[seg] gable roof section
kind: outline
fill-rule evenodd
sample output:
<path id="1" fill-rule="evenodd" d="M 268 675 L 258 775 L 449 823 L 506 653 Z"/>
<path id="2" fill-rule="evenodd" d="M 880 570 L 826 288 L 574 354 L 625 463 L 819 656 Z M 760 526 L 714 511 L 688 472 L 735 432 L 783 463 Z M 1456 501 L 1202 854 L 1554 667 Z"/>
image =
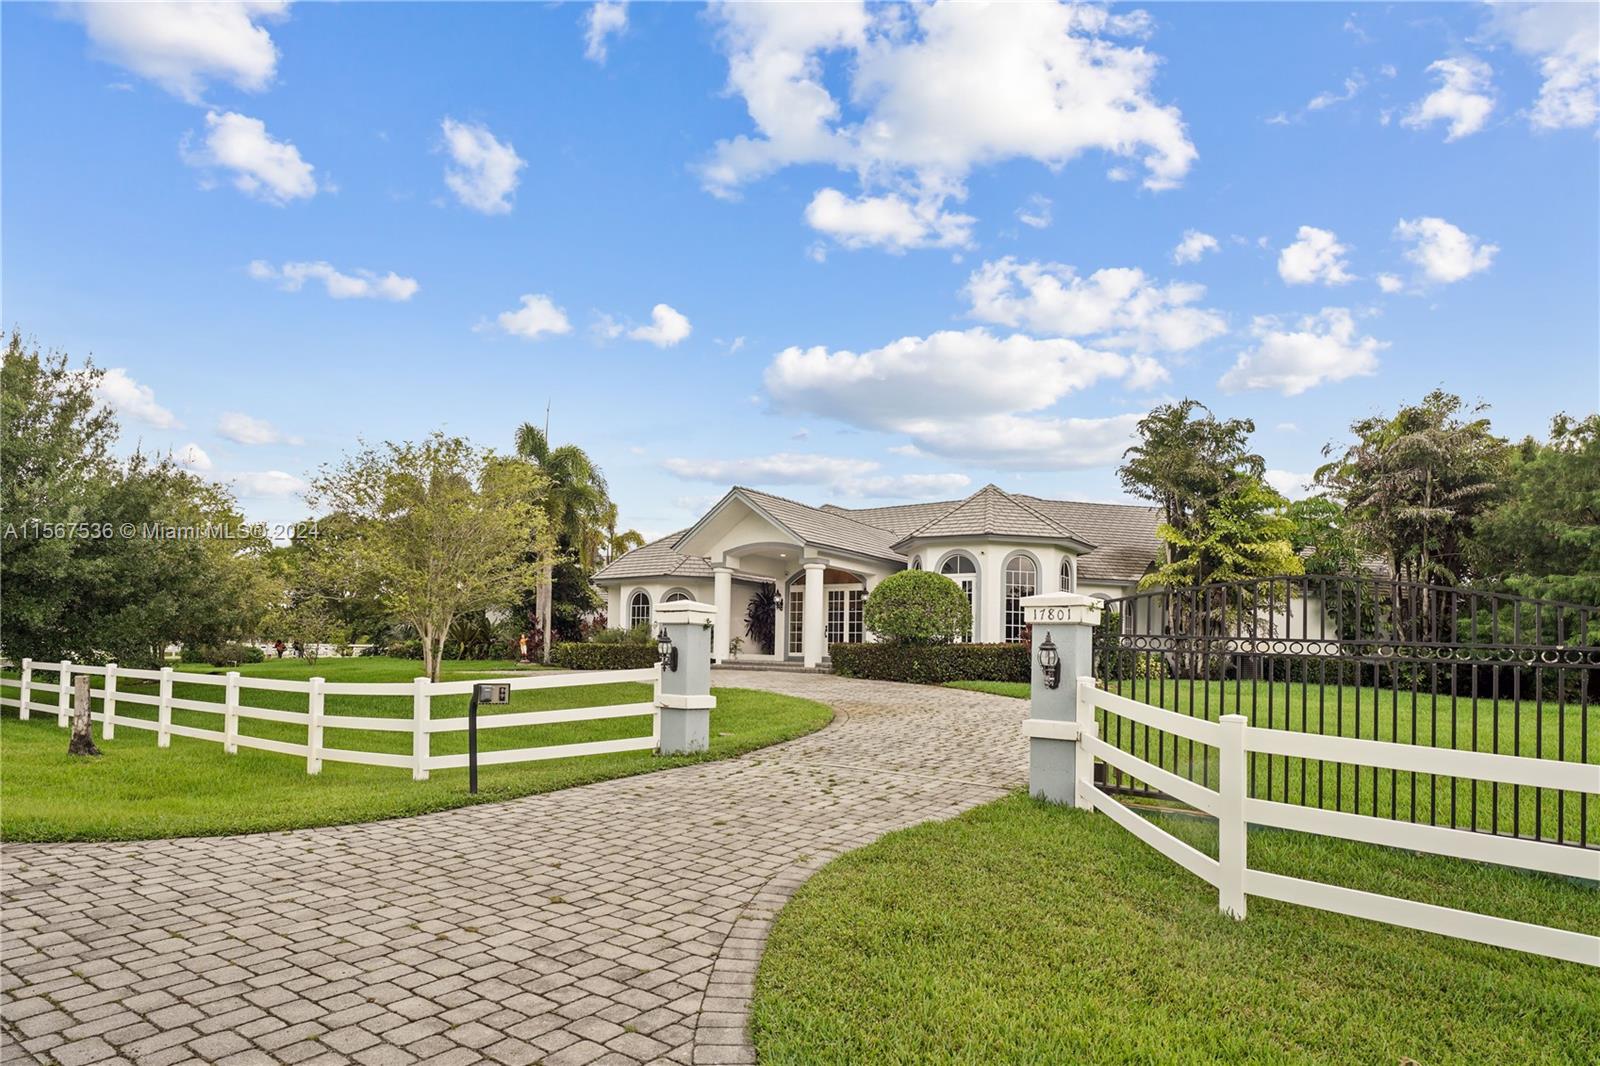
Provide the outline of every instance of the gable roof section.
<path id="1" fill-rule="evenodd" d="M 713 577 L 712 569 L 706 559 L 683 555 L 674 550 L 674 546 L 684 531 L 677 531 L 626 553 L 609 563 L 594 574 L 592 580 L 621 580 L 652 577 Z"/>
<path id="2" fill-rule="evenodd" d="M 1150 506 L 1051 500 L 1016 493 L 1016 498 L 1073 529 L 1080 531 L 1098 546 L 1093 550 L 1078 557 L 1079 581 L 1125 582 L 1140 578 L 1159 554 L 1159 542 L 1154 532 L 1161 519 L 1159 509 Z"/>
<path id="3" fill-rule="evenodd" d="M 733 491 L 744 496 L 774 520 L 793 533 L 805 544 L 831 548 L 901 562 L 905 559 L 893 546 L 897 538 L 890 532 L 846 514 L 813 506 L 738 485 Z"/>
<path id="4" fill-rule="evenodd" d="M 976 537 L 987 536 L 1065 539 L 1076 542 L 1086 550 L 1095 545 L 1061 522 L 1030 505 L 1022 499 L 1006 493 L 990 483 L 945 513 L 931 520 L 902 539 L 901 546 L 915 539 L 939 537 Z"/>
<path id="5" fill-rule="evenodd" d="M 959 505 L 961 500 L 942 501 L 894 505 L 869 508 L 847 508 L 834 504 L 825 504 L 820 508 L 826 512 L 843 515 L 902 536 L 906 535 Z"/>

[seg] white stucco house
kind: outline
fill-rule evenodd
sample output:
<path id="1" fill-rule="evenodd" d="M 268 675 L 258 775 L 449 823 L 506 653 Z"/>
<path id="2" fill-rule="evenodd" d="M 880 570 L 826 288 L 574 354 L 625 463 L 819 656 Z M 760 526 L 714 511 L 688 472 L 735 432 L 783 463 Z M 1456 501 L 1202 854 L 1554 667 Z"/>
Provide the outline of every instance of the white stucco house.
<path id="1" fill-rule="evenodd" d="M 1113 598 L 1130 593 L 1157 559 L 1159 512 L 1153 507 L 1046 499 L 1004 491 L 991 484 L 961 500 L 867 508 L 815 507 L 749 488 L 734 487 L 694 525 L 629 552 L 598 571 L 593 580 L 606 592 L 609 626 L 625 628 L 652 621 L 658 604 L 689 598 L 716 606 L 712 656 L 719 661 L 728 657 L 730 637 L 744 637 L 746 605 L 763 586 L 776 585 L 780 600 L 772 659 L 818 666 L 826 661 L 828 644 L 873 640 L 862 624 L 863 599 L 884 577 L 908 567 L 943 573 L 963 587 L 973 607 L 973 641 L 1020 641 L 1025 630 L 1020 600 L 1033 593 L 1062 590 Z M 746 640 L 740 659 L 765 658 Z"/>

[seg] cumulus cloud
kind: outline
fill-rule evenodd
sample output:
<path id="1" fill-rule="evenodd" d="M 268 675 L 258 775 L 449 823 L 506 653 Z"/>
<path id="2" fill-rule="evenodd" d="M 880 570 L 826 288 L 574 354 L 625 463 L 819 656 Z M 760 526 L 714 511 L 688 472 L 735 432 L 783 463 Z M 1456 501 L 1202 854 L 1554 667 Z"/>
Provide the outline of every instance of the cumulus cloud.
<path id="1" fill-rule="evenodd" d="M 445 148 L 454 164 L 445 169 L 445 183 L 464 206 L 484 214 L 509 213 L 512 209 L 511 198 L 520 181 L 519 173 L 526 165 L 511 143 L 499 141 L 483 124 L 462 122 L 446 116 L 441 124 Z"/>
<path id="2" fill-rule="evenodd" d="M 1309 284 L 1340 285 L 1354 280 L 1354 276 L 1348 272 L 1348 264 L 1344 258 L 1349 249 L 1340 243 L 1333 232 L 1302 224 L 1297 233 L 1297 240 L 1281 250 L 1278 262 L 1279 275 L 1287 284 Z"/>
<path id="3" fill-rule="evenodd" d="M 172 412 L 157 402 L 152 388 L 137 381 L 123 368 L 110 368 L 103 371 L 94 385 L 94 398 L 102 406 L 115 412 L 120 416 L 130 418 L 157 429 L 179 428 L 180 423 Z"/>
<path id="4" fill-rule="evenodd" d="M 1537 61 L 1543 79 L 1538 99 L 1526 116 L 1536 129 L 1581 128 L 1600 122 L 1600 7 L 1583 3 L 1494 4 L 1489 10 L 1491 35 L 1509 42 L 1516 51 Z"/>
<path id="5" fill-rule="evenodd" d="M 881 464 L 871 460 L 786 452 L 771 455 L 730 459 L 693 460 L 682 458 L 670 458 L 661 465 L 670 473 L 687 480 L 766 486 L 775 485 L 811 485 L 822 486 L 841 496 L 894 499 L 932 499 L 959 493 L 970 484 L 970 478 L 958 473 L 910 474 L 880 474 Z"/>
<path id="6" fill-rule="evenodd" d="M 1379 273 L 1375 280 L 1384 294 L 1392 294 L 1400 292 L 1404 287 L 1404 280 L 1397 275 L 1389 273 Z"/>
<path id="7" fill-rule="evenodd" d="M 1488 269 L 1499 249 L 1496 245 L 1484 242 L 1439 217 L 1421 217 L 1413 220 L 1400 220 L 1394 231 L 1397 238 L 1412 245 L 1405 252 L 1406 258 L 1416 264 L 1426 281 L 1442 284 L 1452 283 Z"/>
<path id="8" fill-rule="evenodd" d="M 691 325 L 688 318 L 665 303 L 657 303 L 652 310 L 652 321 L 650 325 L 637 327 L 629 331 L 628 336 L 664 348 L 675 346 L 691 334 Z"/>
<path id="9" fill-rule="evenodd" d="M 304 442 L 299 438 L 285 434 L 269 422 L 241 412 L 224 412 L 218 419 L 216 430 L 219 435 L 233 442 L 246 445 L 290 444 L 294 446 Z"/>
<path id="10" fill-rule="evenodd" d="M 804 212 L 808 225 L 848 248 L 878 247 L 897 254 L 913 248 L 930 247 L 965 247 L 971 243 L 972 216 L 940 211 L 941 197 L 928 197 L 912 203 L 897 194 L 851 198 L 834 188 L 823 188 L 816 193 Z"/>
<path id="11" fill-rule="evenodd" d="M 607 59 L 608 38 L 622 34 L 626 30 L 628 18 L 626 2 L 614 2 L 610 0 L 601 0 L 589 8 L 585 16 L 585 57 L 602 65 Z"/>
<path id="12" fill-rule="evenodd" d="M 1072 267 L 1056 263 L 1024 262 L 1009 257 L 985 263 L 972 273 L 964 290 L 974 317 L 989 322 L 1067 337 L 1092 337 L 1099 345 L 1143 351 L 1183 352 L 1226 332 L 1226 321 L 1219 312 L 1194 306 L 1206 293 L 1203 285 L 1176 282 L 1160 285 L 1136 268 L 1105 268 L 1081 278 Z"/>
<path id="13" fill-rule="evenodd" d="M 1344 308 L 1325 308 L 1316 314 L 1304 316 L 1290 327 L 1274 316 L 1259 316 L 1253 321 L 1252 332 L 1259 344 L 1241 353 L 1233 367 L 1218 382 L 1225 392 L 1261 389 L 1275 390 L 1286 396 L 1298 395 L 1317 385 L 1375 373 L 1378 364 L 1377 353 L 1388 345 L 1369 336 L 1360 336 L 1351 312 Z"/>
<path id="14" fill-rule="evenodd" d="M 556 305 L 548 296 L 541 294 L 522 294 L 519 309 L 499 313 L 496 319 L 497 327 L 507 334 L 533 340 L 547 334 L 568 334 L 573 328 L 563 309 Z"/>
<path id="15" fill-rule="evenodd" d="M 191 103 L 200 103 L 202 91 L 210 81 L 223 81 L 250 92 L 267 88 L 274 78 L 278 53 L 269 32 L 260 24 L 281 19 L 290 5 L 276 0 L 245 0 L 233 3 L 80 3 L 61 6 L 64 15 L 82 23 L 95 49 L 107 59 L 161 86 L 167 91 Z"/>
<path id="16" fill-rule="evenodd" d="M 1312 493 L 1314 487 L 1315 475 L 1310 473 L 1300 473 L 1278 469 L 1266 469 L 1263 479 L 1270 487 L 1291 500 L 1304 498 Z"/>
<path id="17" fill-rule="evenodd" d="M 1428 71 L 1436 76 L 1440 86 L 1412 107 L 1401 120 L 1402 126 L 1421 129 L 1441 121 L 1449 123 L 1446 141 L 1453 141 L 1482 130 L 1495 105 L 1491 66 L 1470 54 L 1437 60 L 1428 67 Z"/>
<path id="18" fill-rule="evenodd" d="M 907 8 L 868 8 L 862 4 L 726 4 L 716 8 L 720 44 L 729 61 L 728 91 L 744 101 L 754 130 L 719 142 L 700 171 L 709 191 L 732 196 L 743 185 L 794 164 L 824 164 L 858 175 L 864 194 L 889 192 L 936 215 L 947 198 L 961 199 L 972 168 L 1023 157 L 1057 168 L 1088 151 L 1099 151 L 1143 166 L 1147 188 L 1168 189 L 1181 181 L 1197 156 L 1177 108 L 1160 102 L 1153 92 L 1159 57 L 1142 47 L 1119 44 L 1113 36 L 1147 34 L 1149 19 L 1110 15 L 1096 8 L 1067 4 L 971 5 L 945 2 Z M 830 63 L 840 71 L 840 94 L 830 85 Z"/>
<path id="19" fill-rule="evenodd" d="M 1030 196 L 1025 204 L 1017 209 L 1016 216 L 1021 223 L 1036 229 L 1048 228 L 1052 221 L 1052 201 L 1041 193 Z"/>
<path id="20" fill-rule="evenodd" d="M 271 497 L 286 496 L 304 492 L 309 486 L 303 479 L 280 470 L 269 470 L 265 471 L 240 473 L 230 478 L 240 494 L 249 497 Z"/>
<path id="21" fill-rule="evenodd" d="M 246 194 L 269 203 L 280 206 L 292 200 L 313 197 L 319 189 L 313 166 L 303 159 L 294 144 L 271 137 L 261 120 L 233 112 L 209 111 L 206 116 L 206 130 L 202 143 L 196 148 L 193 134 L 186 134 L 180 145 L 180 155 L 188 165 L 204 169 L 224 169 L 232 172 L 234 186 Z"/>
<path id="22" fill-rule="evenodd" d="M 1098 418 L 1060 417 L 1028 417 L 1006 413 L 961 420 L 919 420 L 908 424 L 905 430 L 921 453 L 991 466 L 1027 470 L 1065 470 L 1103 467 L 1116 464 L 1133 440 L 1141 413 Z"/>
<path id="23" fill-rule="evenodd" d="M 174 450 L 172 454 L 173 458 L 179 465 L 196 472 L 203 472 L 210 471 L 213 467 L 213 462 L 207 453 L 197 444 L 192 441 Z"/>
<path id="24" fill-rule="evenodd" d="M 1211 235 L 1189 228 L 1184 233 L 1179 243 L 1173 250 L 1172 261 L 1177 264 L 1197 262 L 1208 252 L 1219 251 L 1219 242 Z"/>
<path id="25" fill-rule="evenodd" d="M 254 260 L 249 264 L 248 273 L 256 280 L 275 282 L 285 291 L 299 292 L 308 280 L 321 281 L 328 295 L 336 299 L 377 299 L 402 302 L 410 299 L 421 288 L 416 280 L 390 272 L 382 275 L 366 270 L 357 270 L 352 274 L 342 273 L 326 261 L 304 262 L 286 262 L 279 268 L 263 260 Z"/>

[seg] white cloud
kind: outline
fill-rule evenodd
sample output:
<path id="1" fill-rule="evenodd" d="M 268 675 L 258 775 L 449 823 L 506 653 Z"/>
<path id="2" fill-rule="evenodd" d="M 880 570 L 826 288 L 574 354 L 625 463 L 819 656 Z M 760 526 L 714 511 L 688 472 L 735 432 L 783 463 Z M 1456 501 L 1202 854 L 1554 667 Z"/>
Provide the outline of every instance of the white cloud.
<path id="1" fill-rule="evenodd" d="M 508 334 L 534 340 L 545 334 L 566 334 L 571 332 L 572 326 L 564 311 L 547 296 L 542 294 L 524 294 L 520 297 L 521 305 L 519 309 L 500 313 L 496 320 L 499 328 Z"/>
<path id="2" fill-rule="evenodd" d="M 1214 252 L 1220 249 L 1216 238 L 1203 232 L 1188 228 L 1184 233 L 1179 243 L 1173 250 L 1172 261 L 1177 264 L 1197 262 L 1209 251 Z"/>
<path id="3" fill-rule="evenodd" d="M 284 434 L 269 422 L 241 412 L 225 412 L 218 418 L 217 433 L 224 438 L 239 444 L 252 445 L 285 444 L 297 445 L 303 443 L 301 438 Z"/>
<path id="4" fill-rule="evenodd" d="M 1009 257 L 985 263 L 971 274 L 964 292 L 971 304 L 971 314 L 981 320 L 1060 336 L 1096 338 L 1098 344 L 1141 351 L 1183 352 L 1227 331 L 1224 317 L 1213 310 L 1192 306 L 1205 295 L 1205 286 L 1189 283 L 1156 284 L 1137 268 L 1106 268 L 1082 278 L 1070 266 L 1055 263 L 1021 262 Z"/>
<path id="5" fill-rule="evenodd" d="M 1353 99 L 1365 85 L 1365 77 L 1359 72 L 1355 72 L 1344 80 L 1342 92 L 1324 91 L 1313 98 L 1306 104 L 1306 109 L 1310 111 L 1322 110 Z"/>
<path id="6" fill-rule="evenodd" d="M 1516 51 L 1536 59 L 1543 79 L 1538 100 L 1528 113 L 1529 122 L 1537 129 L 1579 128 L 1600 122 L 1600 9 L 1591 3 L 1494 4 L 1489 10 L 1491 34 L 1509 41 Z"/>
<path id="7" fill-rule="evenodd" d="M 726 4 L 715 9 L 729 66 L 728 91 L 744 100 L 754 131 L 719 142 L 701 171 L 706 188 L 721 196 L 733 195 L 739 187 L 793 164 L 828 164 L 857 175 L 864 194 L 887 192 L 936 216 L 946 198 L 962 199 L 971 169 L 1016 158 L 1034 159 L 1056 169 L 1090 149 L 1144 164 L 1146 187 L 1163 190 L 1179 183 L 1197 157 L 1177 108 L 1159 103 L 1152 90 L 1160 58 L 1142 47 L 1118 45 L 1108 35 L 1147 32 L 1150 20 L 1115 16 L 1088 6 L 1048 4 L 984 6 L 944 2 L 924 6 L 868 9 L 863 4 Z M 837 66 L 844 89 L 837 98 L 830 86 L 830 64 Z"/>
<path id="8" fill-rule="evenodd" d="M 213 467 L 213 462 L 207 453 L 196 443 L 191 442 L 181 446 L 172 453 L 175 461 L 180 465 L 192 471 L 201 472 L 210 471 Z"/>
<path id="9" fill-rule="evenodd" d="M 1422 129 L 1439 120 L 1450 123 L 1445 141 L 1453 141 L 1482 130 L 1495 105 L 1491 66 L 1471 55 L 1435 60 L 1427 69 L 1439 79 L 1440 87 L 1413 106 L 1401 120 L 1402 125 L 1411 128 Z"/>
<path id="10" fill-rule="evenodd" d="M 520 182 L 519 172 L 527 165 L 509 142 L 500 142 L 483 124 L 459 122 L 446 116 L 440 123 L 446 148 L 454 165 L 445 169 L 445 182 L 463 205 L 485 214 L 509 213 L 512 208 L 511 197 Z"/>
<path id="11" fill-rule="evenodd" d="M 1052 223 L 1052 201 L 1041 193 L 1030 196 L 1025 204 L 1017 209 L 1016 216 L 1020 222 L 1033 228 L 1046 228 Z"/>
<path id="12" fill-rule="evenodd" d="M 805 210 L 806 224 L 848 248 L 857 249 L 877 246 L 893 253 L 921 247 L 965 247 L 971 243 L 972 216 L 940 211 L 941 197 L 927 197 L 912 203 L 897 194 L 851 198 L 833 188 L 823 188 L 817 192 Z"/>
<path id="13" fill-rule="evenodd" d="M 321 281 L 328 295 L 336 299 L 366 298 L 403 302 L 410 299 L 419 289 L 419 284 L 415 279 L 398 275 L 392 272 L 382 275 L 366 270 L 356 270 L 354 274 L 344 274 L 325 261 L 307 262 L 287 262 L 278 268 L 263 260 L 253 260 L 247 269 L 251 277 L 257 280 L 276 282 L 284 291 L 300 291 L 307 280 Z"/>
<path id="14" fill-rule="evenodd" d="M 269 470 L 265 471 L 241 473 L 233 476 L 231 480 L 241 495 L 255 497 L 272 497 L 293 495 L 304 491 L 309 487 L 304 480 L 281 470 Z"/>
<path id="15" fill-rule="evenodd" d="M 1382 292 L 1386 294 L 1392 294 L 1400 292 L 1404 287 L 1404 280 L 1397 275 L 1389 273 L 1381 273 L 1376 276 L 1376 280 Z"/>
<path id="16" fill-rule="evenodd" d="M 278 52 L 268 31 L 257 23 L 281 19 L 289 5 L 275 0 L 248 0 L 234 3 L 77 3 L 62 6 L 63 13 L 83 24 L 92 43 L 110 60 L 191 103 L 201 103 L 201 92 L 210 80 L 224 81 L 249 92 L 268 88 L 275 74 Z"/>
<path id="17" fill-rule="evenodd" d="M 1133 439 L 1141 413 L 1098 418 L 1026 417 L 1001 413 L 967 420 L 947 421 L 926 420 L 910 423 L 905 429 L 921 453 L 997 467 L 1030 470 L 1067 470 L 1110 466 L 1118 462 Z"/>
<path id="18" fill-rule="evenodd" d="M 1241 354 L 1232 368 L 1218 382 L 1225 393 L 1251 389 L 1273 389 L 1287 396 L 1297 395 L 1320 384 L 1376 373 L 1378 352 L 1388 345 L 1369 336 L 1359 336 L 1352 313 L 1346 308 L 1325 308 L 1317 314 L 1305 316 L 1287 329 L 1277 317 L 1258 316 L 1251 329 L 1259 344 Z"/>
<path id="19" fill-rule="evenodd" d="M 957 473 L 882 475 L 849 480 L 836 485 L 846 496 L 855 497 L 917 500 L 945 498 L 964 494 L 972 481 L 968 476 Z"/>
<path id="20" fill-rule="evenodd" d="M 1344 258 L 1349 249 L 1340 243 L 1333 232 L 1302 224 L 1297 231 L 1297 240 L 1281 250 L 1278 262 L 1279 275 L 1287 284 L 1311 284 L 1319 282 L 1326 285 L 1341 285 L 1355 279 L 1348 271 L 1348 264 Z"/>
<path id="21" fill-rule="evenodd" d="M 585 18 L 585 57 L 601 65 L 607 60 L 608 37 L 622 34 L 626 29 L 628 20 L 627 3 L 601 0 L 588 9 Z"/>
<path id="22" fill-rule="evenodd" d="M 670 458 L 661 465 L 670 473 L 687 480 L 763 486 L 778 485 L 815 485 L 827 488 L 840 495 L 853 498 L 930 499 L 961 493 L 970 483 L 970 477 L 957 473 L 883 475 L 877 461 L 813 454 L 784 452 L 771 455 L 731 459 L 693 460 L 682 458 Z"/>
<path id="23" fill-rule="evenodd" d="M 1412 220 L 1400 220 L 1394 231 L 1397 238 L 1412 244 L 1405 254 L 1406 258 L 1418 266 L 1427 281 L 1443 284 L 1452 283 L 1488 269 L 1499 249 L 1497 245 L 1485 243 L 1441 218 L 1422 217 Z"/>
<path id="24" fill-rule="evenodd" d="M 123 416 L 131 418 L 157 429 L 177 428 L 180 424 L 175 415 L 156 401 L 153 389 L 136 381 L 124 368 L 110 368 L 103 371 L 94 388 L 94 395 L 99 404 Z"/>
<path id="25" fill-rule="evenodd" d="M 628 336 L 634 339 L 647 342 L 661 348 L 672 347 L 688 337 L 691 332 L 691 324 L 688 318 L 665 303 L 657 303 L 652 310 L 652 323 L 647 326 L 639 326 L 629 331 Z"/>
<path id="26" fill-rule="evenodd" d="M 1264 480 L 1270 487 L 1291 500 L 1303 498 L 1311 494 L 1314 487 L 1315 474 L 1301 473 L 1277 469 L 1266 469 L 1264 473 Z"/>
<path id="27" fill-rule="evenodd" d="M 180 154 L 187 164 L 200 168 L 223 168 L 233 172 L 233 183 L 241 192 L 280 207 L 290 200 L 313 197 L 319 189 L 313 166 L 303 159 L 294 144 L 272 138 L 261 120 L 231 112 L 209 111 L 206 116 L 206 133 L 201 148 L 192 148 L 192 134 L 186 134 L 180 146 Z"/>

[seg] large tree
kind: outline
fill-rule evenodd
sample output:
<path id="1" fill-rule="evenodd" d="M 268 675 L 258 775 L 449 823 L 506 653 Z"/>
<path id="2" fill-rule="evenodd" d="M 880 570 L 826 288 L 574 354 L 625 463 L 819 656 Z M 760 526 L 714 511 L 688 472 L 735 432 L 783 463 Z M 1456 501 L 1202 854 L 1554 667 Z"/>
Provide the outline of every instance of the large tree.
<path id="1" fill-rule="evenodd" d="M 583 449 L 575 445 L 551 446 L 545 430 L 526 422 L 517 431 L 515 443 L 517 454 L 535 464 L 545 477 L 542 504 L 548 530 L 555 540 L 553 546 L 539 553 L 539 572 L 534 610 L 540 624 L 543 661 L 549 662 L 551 651 L 557 564 L 565 560 L 589 560 L 599 534 L 608 532 L 608 509 L 611 503 L 605 479 L 598 466 Z"/>
<path id="2" fill-rule="evenodd" d="M 309 499 L 319 510 L 347 515 L 353 520 L 348 530 L 327 548 L 349 579 L 373 590 L 393 614 L 409 623 L 421 638 L 425 674 L 437 681 L 443 645 L 455 619 L 464 613 L 511 606 L 537 576 L 528 556 L 530 538 L 538 548 L 546 547 L 546 518 L 536 502 L 546 489 L 542 475 L 532 463 L 475 449 L 465 440 L 436 433 L 420 444 L 406 443 L 369 447 L 324 470 L 314 480 Z"/>
<path id="3" fill-rule="evenodd" d="M 1268 576 L 1302 574 L 1305 569 L 1291 542 L 1296 526 L 1287 513 L 1288 501 L 1258 478 L 1245 476 L 1233 479 L 1217 498 L 1207 502 L 1183 530 L 1163 522 L 1157 529 L 1159 539 L 1170 548 L 1169 561 L 1144 577 L 1140 587 L 1187 588 L 1214 582 L 1233 582 Z"/>

